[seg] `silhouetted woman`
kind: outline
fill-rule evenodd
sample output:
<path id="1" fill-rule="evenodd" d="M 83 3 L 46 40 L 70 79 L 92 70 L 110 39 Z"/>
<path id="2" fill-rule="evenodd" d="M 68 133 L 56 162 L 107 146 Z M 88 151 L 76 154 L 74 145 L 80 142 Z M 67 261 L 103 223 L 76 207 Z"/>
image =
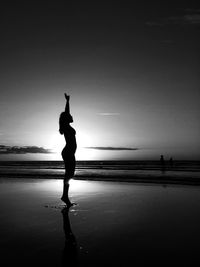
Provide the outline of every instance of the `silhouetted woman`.
<path id="1" fill-rule="evenodd" d="M 75 170 L 75 163 L 76 165 L 75 157 L 76 147 L 77 149 L 76 139 L 75 134 L 76 136 L 76 131 L 69 124 L 73 122 L 73 118 L 70 114 L 70 110 L 69 103 L 70 96 L 65 94 L 66 101 L 65 112 L 61 112 L 59 122 L 60 130 L 59 128 L 60 134 L 64 134 L 66 144 L 61 154 L 64 161 L 65 167 L 65 174 L 63 186 L 63 194 L 61 198 L 62 201 L 66 203 L 67 206 L 71 206 L 72 204 L 69 199 L 68 193 L 69 189 L 69 180 L 73 177 Z"/>

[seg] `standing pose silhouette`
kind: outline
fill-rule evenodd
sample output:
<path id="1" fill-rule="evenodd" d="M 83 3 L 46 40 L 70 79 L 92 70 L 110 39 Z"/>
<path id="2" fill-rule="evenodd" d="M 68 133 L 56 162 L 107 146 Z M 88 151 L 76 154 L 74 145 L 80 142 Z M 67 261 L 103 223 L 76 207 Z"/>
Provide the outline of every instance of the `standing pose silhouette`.
<path id="1" fill-rule="evenodd" d="M 62 201 L 66 203 L 67 206 L 71 206 L 72 204 L 69 199 L 68 193 L 69 189 L 69 180 L 73 177 L 75 170 L 75 165 L 76 163 L 75 158 L 75 154 L 77 146 L 76 141 L 76 131 L 69 124 L 73 122 L 73 118 L 70 113 L 70 109 L 69 104 L 70 96 L 66 94 L 65 95 L 66 102 L 65 111 L 60 114 L 59 125 L 59 130 L 60 134 L 64 134 L 65 139 L 66 143 L 65 147 L 63 149 L 61 154 L 64 161 L 65 167 L 65 175 L 63 183 L 63 194 L 61 198 Z"/>

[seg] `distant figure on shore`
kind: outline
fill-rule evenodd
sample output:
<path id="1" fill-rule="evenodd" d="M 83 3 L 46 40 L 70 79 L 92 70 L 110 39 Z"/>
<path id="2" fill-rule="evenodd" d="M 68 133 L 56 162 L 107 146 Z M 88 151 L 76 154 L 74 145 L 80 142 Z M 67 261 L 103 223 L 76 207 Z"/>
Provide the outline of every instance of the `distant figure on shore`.
<path id="1" fill-rule="evenodd" d="M 79 266 L 78 255 L 78 248 L 77 244 L 76 239 L 71 229 L 69 217 L 68 213 L 70 208 L 66 207 L 62 209 L 63 221 L 63 226 L 65 237 L 65 244 L 62 256 L 62 265 L 63 267 L 66 266 L 75 267 Z"/>
<path id="2" fill-rule="evenodd" d="M 77 146 L 76 141 L 76 132 L 70 125 L 73 121 L 73 119 L 70 113 L 70 109 L 69 104 L 70 96 L 66 94 L 65 95 L 66 102 L 65 111 L 60 114 L 59 123 L 59 130 L 60 134 L 64 134 L 65 139 L 66 143 L 65 147 L 63 149 L 61 154 L 64 161 L 65 167 L 65 175 L 63 183 L 63 194 L 61 198 L 62 201 L 65 202 L 68 207 L 72 206 L 72 204 L 69 199 L 68 193 L 69 189 L 69 181 L 74 175 L 76 162 L 75 159 L 75 154 Z"/>
<path id="3" fill-rule="evenodd" d="M 174 164 L 173 159 L 174 158 L 170 157 L 169 162 L 170 167 L 172 168 Z"/>
<path id="4" fill-rule="evenodd" d="M 160 157 L 161 170 L 164 172 L 165 170 L 165 162 L 164 157 L 162 154 Z"/>

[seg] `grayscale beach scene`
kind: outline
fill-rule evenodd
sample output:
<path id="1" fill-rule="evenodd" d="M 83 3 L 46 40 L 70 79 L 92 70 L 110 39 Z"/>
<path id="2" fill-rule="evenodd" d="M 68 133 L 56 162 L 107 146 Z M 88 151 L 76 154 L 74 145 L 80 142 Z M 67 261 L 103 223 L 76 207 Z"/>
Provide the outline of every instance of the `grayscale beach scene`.
<path id="1" fill-rule="evenodd" d="M 200 92 L 200 36 L 199 32 L 200 20 L 200 3 L 196 1 L 97 1 L 23 1 L 5 1 L 1 3 L 0 44 L 0 267 L 24 267 L 156 267 L 196 267 L 200 266 Z"/>

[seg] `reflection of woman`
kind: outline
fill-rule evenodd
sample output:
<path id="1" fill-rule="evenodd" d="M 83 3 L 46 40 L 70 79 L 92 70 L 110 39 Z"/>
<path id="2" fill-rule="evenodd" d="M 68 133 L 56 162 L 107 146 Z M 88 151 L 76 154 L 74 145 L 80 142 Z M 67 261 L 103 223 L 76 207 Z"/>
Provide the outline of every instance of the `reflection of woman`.
<path id="1" fill-rule="evenodd" d="M 63 252 L 62 263 L 63 267 L 66 266 L 75 267 L 79 266 L 78 257 L 78 248 L 75 237 L 72 232 L 70 224 L 69 215 L 68 216 L 69 208 L 67 207 L 63 209 L 62 208 L 63 221 L 63 225 L 65 236 L 65 246 Z"/>
<path id="2" fill-rule="evenodd" d="M 72 178 L 74 174 L 76 161 L 75 160 L 75 154 L 77 146 L 76 141 L 76 131 L 69 124 L 73 122 L 73 118 L 70 114 L 69 102 L 70 96 L 65 94 L 66 101 L 65 112 L 61 112 L 59 122 L 60 130 L 59 128 L 60 134 L 64 134 L 66 144 L 63 150 L 62 151 L 62 157 L 64 161 L 65 167 L 65 176 L 63 186 L 63 194 L 61 198 L 61 200 L 67 204 L 67 206 L 71 206 L 72 205 L 70 201 L 68 196 L 69 186 L 69 182 L 70 178 Z"/>

